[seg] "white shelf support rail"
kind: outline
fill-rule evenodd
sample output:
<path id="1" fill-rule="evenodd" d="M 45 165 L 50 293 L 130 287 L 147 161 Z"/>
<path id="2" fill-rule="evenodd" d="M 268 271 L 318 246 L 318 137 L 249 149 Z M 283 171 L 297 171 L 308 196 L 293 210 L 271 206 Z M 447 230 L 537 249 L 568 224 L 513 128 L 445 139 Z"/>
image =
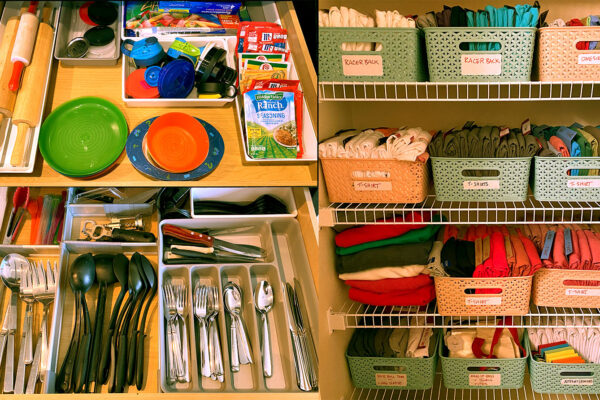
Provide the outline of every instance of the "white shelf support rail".
<path id="1" fill-rule="evenodd" d="M 576 100 L 600 100 L 600 82 L 586 81 L 574 81 L 570 82 L 425 82 L 319 82 L 319 97 L 321 101 L 470 101 L 553 101 Z"/>

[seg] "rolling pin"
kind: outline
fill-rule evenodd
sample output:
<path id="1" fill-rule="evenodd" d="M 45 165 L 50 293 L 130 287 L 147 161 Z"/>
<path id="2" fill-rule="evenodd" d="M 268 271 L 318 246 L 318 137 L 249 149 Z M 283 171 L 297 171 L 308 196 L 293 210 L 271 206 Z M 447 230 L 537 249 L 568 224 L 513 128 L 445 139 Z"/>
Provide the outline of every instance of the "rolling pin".
<path id="1" fill-rule="evenodd" d="M 11 156 L 11 166 L 20 166 L 23 162 L 25 150 L 25 145 L 28 139 L 29 129 L 37 126 L 40 122 L 44 97 L 44 90 L 47 74 L 50 67 L 53 44 L 53 29 L 51 23 L 53 8 L 49 6 L 43 8 L 42 21 L 39 25 L 37 33 L 36 43 L 31 62 L 24 74 L 22 86 L 18 94 L 13 114 L 12 120 L 13 124 L 17 125 L 17 136 Z"/>
<path id="2" fill-rule="evenodd" d="M 31 59 L 36 37 L 36 33 L 39 23 L 38 17 L 34 14 L 36 10 L 38 1 L 31 1 L 30 6 L 27 12 L 21 15 L 17 37 L 14 44 L 11 56 L 11 61 L 13 65 L 12 75 L 9 84 L 9 89 L 16 93 L 18 89 L 24 67 L 30 65 Z"/>
<path id="3" fill-rule="evenodd" d="M 5 116 L 11 118 L 16 99 L 16 93 L 9 89 L 9 83 L 11 76 L 11 53 L 17 34 L 20 17 L 16 16 L 8 20 L 4 30 L 4 34 L 0 43 L 0 126 Z M 22 12 L 26 11 L 22 8 Z"/>

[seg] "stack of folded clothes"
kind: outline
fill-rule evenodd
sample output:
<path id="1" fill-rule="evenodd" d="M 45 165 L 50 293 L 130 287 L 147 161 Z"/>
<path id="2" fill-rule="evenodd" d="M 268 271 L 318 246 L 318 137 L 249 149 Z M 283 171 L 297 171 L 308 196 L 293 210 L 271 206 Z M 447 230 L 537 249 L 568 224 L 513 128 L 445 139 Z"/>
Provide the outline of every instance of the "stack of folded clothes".
<path id="1" fill-rule="evenodd" d="M 447 275 L 454 277 L 511 277 L 533 275 L 542 265 L 536 246 L 531 239 L 522 233 L 522 227 L 517 226 L 485 225 L 457 226 L 448 225 L 444 230 L 444 242 L 440 255 L 441 264 Z"/>
<path id="2" fill-rule="evenodd" d="M 337 256 L 336 270 L 340 278 L 350 287 L 349 294 L 350 299 L 366 304 L 380 306 L 419 306 L 429 304 L 435 297 L 435 291 L 432 279 L 429 275 L 429 261 L 432 251 L 435 237 L 441 225 L 426 225 L 422 214 L 411 213 L 405 215 L 403 221 L 407 224 L 367 225 L 348 229 L 337 234 L 335 239 Z M 440 221 L 439 216 L 434 216 L 434 221 Z"/>
<path id="3" fill-rule="evenodd" d="M 356 329 L 350 341 L 347 351 L 348 356 L 359 357 L 411 358 L 425 358 L 429 357 L 433 354 L 435 345 L 434 341 L 435 337 L 431 328 L 381 328 L 377 329 Z"/>
<path id="4" fill-rule="evenodd" d="M 532 239 L 541 255 L 542 265 L 547 268 L 590 270 L 600 270 L 600 228 L 595 225 L 590 225 L 562 224 L 560 225 L 532 224 L 524 227 L 524 234 Z M 546 245 L 548 243 L 550 251 L 544 252 L 543 250 Z"/>
<path id="5" fill-rule="evenodd" d="M 547 325 L 557 327 L 528 328 L 528 335 L 532 351 L 532 356 L 538 361 L 553 362 L 557 362 L 556 360 L 548 360 L 544 350 L 549 345 L 553 345 L 555 354 L 564 350 L 557 348 L 565 345 L 572 346 L 574 352 L 581 356 L 584 362 L 596 363 L 600 363 L 600 329 L 594 327 L 586 328 L 568 328 L 564 326 L 581 326 L 585 325 L 581 317 L 553 316 L 549 318 Z M 576 356 L 572 354 L 573 356 L 566 359 L 558 360 L 558 362 L 577 363 L 581 363 L 581 361 L 571 359 Z M 589 325 L 597 326 L 600 321 L 595 316 Z"/>

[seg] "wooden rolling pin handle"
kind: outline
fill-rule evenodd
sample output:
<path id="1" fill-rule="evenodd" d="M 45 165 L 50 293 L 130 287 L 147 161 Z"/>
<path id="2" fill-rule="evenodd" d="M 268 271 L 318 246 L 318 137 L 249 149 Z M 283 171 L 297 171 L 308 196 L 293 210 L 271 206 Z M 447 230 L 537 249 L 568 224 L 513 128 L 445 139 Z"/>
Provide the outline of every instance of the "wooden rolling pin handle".
<path id="1" fill-rule="evenodd" d="M 23 163 L 25 148 L 26 143 L 28 138 L 28 133 L 30 128 L 27 123 L 19 123 L 17 126 L 17 135 L 16 139 L 11 156 L 11 166 L 21 166 Z"/>

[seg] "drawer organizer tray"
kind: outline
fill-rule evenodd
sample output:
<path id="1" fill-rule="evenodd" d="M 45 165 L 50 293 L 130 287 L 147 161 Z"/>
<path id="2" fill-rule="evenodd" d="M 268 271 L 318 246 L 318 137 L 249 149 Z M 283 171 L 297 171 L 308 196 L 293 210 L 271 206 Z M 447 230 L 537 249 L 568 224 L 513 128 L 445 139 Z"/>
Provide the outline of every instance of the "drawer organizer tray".
<path id="1" fill-rule="evenodd" d="M 525 276 L 521 277 L 495 278 L 470 278 L 434 277 L 438 311 L 441 316 L 489 316 L 502 315 L 511 316 L 524 315 L 528 314 L 532 282 L 532 276 Z M 496 289 L 495 293 L 477 293 L 477 289 Z"/>
<path id="2" fill-rule="evenodd" d="M 533 303 L 539 306 L 560 307 L 589 308 L 600 308 L 600 271 L 596 270 L 547 269 L 543 268 L 536 272 L 533 280 L 532 297 Z"/>
<path id="3" fill-rule="evenodd" d="M 526 367 L 530 349 L 526 348 L 527 354 L 521 358 L 509 359 L 477 359 L 451 358 L 445 355 L 444 340 L 441 339 L 439 351 L 441 362 L 444 386 L 449 389 L 517 389 L 523 386 Z M 480 370 L 483 368 L 489 368 L 494 370 Z"/>
<path id="4" fill-rule="evenodd" d="M 433 349 L 433 356 L 426 358 L 406 358 L 362 357 L 351 356 L 346 353 L 346 357 L 354 386 L 358 388 L 375 389 L 383 389 L 424 390 L 429 389 L 433 386 L 434 382 L 438 359 L 438 343 L 441 339 L 440 332 L 434 332 Z"/>
<path id="5" fill-rule="evenodd" d="M 423 35 L 420 29 L 416 28 L 341 28 L 330 27 L 319 29 L 319 58 L 320 80 L 337 82 L 348 81 L 413 82 L 427 80 L 427 75 Z M 376 44 L 381 46 L 381 50 L 363 51 L 347 51 L 342 49 L 343 44 L 348 42 Z"/>
<path id="6" fill-rule="evenodd" d="M 540 157 L 536 156 L 534 159 L 534 167 L 532 187 L 534 197 L 539 201 L 596 201 L 600 196 L 600 176 L 575 176 L 567 175 L 568 170 L 593 169 L 600 169 L 600 157 Z"/>
<path id="7" fill-rule="evenodd" d="M 593 41 L 600 42 L 600 27 L 576 26 L 578 27 L 547 27 L 539 29 L 538 56 L 539 80 L 543 82 L 554 81 L 597 81 L 600 74 L 600 47 L 593 50 L 579 50 L 576 46 L 578 42 Z"/>
<path id="8" fill-rule="evenodd" d="M 440 201 L 523 201 L 527 200 L 528 185 L 531 163 L 531 157 L 513 158 L 456 158 L 432 157 L 433 178 L 436 195 L 436 199 Z M 471 171 L 491 171 L 485 176 L 472 176 Z"/>
<path id="9" fill-rule="evenodd" d="M 299 224 L 294 218 L 258 219 L 240 216 L 236 218 L 218 219 L 208 217 L 185 220 L 163 220 L 160 225 L 171 224 L 190 229 L 201 228 L 216 229 L 240 227 L 255 227 L 248 233 L 218 236 L 224 240 L 230 240 L 239 243 L 259 245 L 268 250 L 266 262 L 221 264 L 165 264 L 161 254 L 159 266 L 159 286 L 169 280 L 182 282 L 188 289 L 188 301 L 191 302 L 191 289 L 198 278 L 202 284 L 210 284 L 219 288 L 221 313 L 218 318 L 224 370 L 224 383 L 219 383 L 205 377 L 199 378 L 195 342 L 191 339 L 189 351 L 191 382 L 169 385 L 166 378 L 165 355 L 165 333 L 163 294 L 159 291 L 160 372 L 160 387 L 165 392 L 302 392 L 297 388 L 293 351 L 286 315 L 287 304 L 284 299 L 284 282 L 293 283 L 295 278 L 302 284 L 303 300 L 313 338 L 316 343 L 316 319 L 317 313 L 316 294 Z M 242 313 L 252 350 L 253 364 L 240 365 L 240 372 L 232 373 L 230 369 L 229 316 L 224 310 L 222 294 L 224 286 L 229 280 L 237 283 L 242 290 Z M 263 378 L 259 333 L 259 318 L 254 307 L 254 290 L 258 282 L 267 279 L 273 288 L 275 304 L 268 314 L 270 326 L 273 361 L 273 377 Z M 188 338 L 195 338 L 195 326 L 188 302 Z M 161 232 L 159 244 L 162 253 L 163 236 Z"/>
<path id="10" fill-rule="evenodd" d="M 531 386 L 533 391 L 539 393 L 566 394 L 597 394 L 600 390 L 600 364 L 589 363 L 581 364 L 564 364 L 540 362 L 530 357 L 528 361 Z M 531 346 L 528 338 L 525 339 L 527 352 L 531 354 Z"/>
<path id="11" fill-rule="evenodd" d="M 482 81 L 505 82 L 529 81 L 531 77 L 533 55 L 534 51 L 536 28 L 511 28 L 484 27 L 480 28 L 462 27 L 443 28 L 439 27 L 424 28 L 430 78 L 432 82 Z M 500 50 L 461 50 L 461 43 L 491 43 L 500 43 Z"/>
<path id="12" fill-rule="evenodd" d="M 425 200 L 429 187 L 429 170 L 426 162 L 414 161 L 353 159 L 321 158 L 321 162 L 329 199 L 333 202 L 348 203 L 419 203 Z"/>

